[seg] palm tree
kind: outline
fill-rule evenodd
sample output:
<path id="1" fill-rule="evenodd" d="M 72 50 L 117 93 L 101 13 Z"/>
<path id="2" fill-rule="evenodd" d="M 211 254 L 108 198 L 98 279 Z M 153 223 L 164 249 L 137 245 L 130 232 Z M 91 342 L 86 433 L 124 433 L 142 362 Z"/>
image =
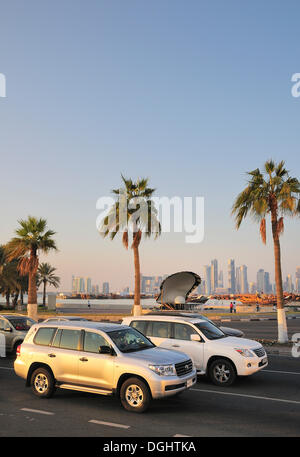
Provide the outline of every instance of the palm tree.
<path id="1" fill-rule="evenodd" d="M 57 270 L 48 263 L 41 263 L 37 271 L 37 284 L 39 288 L 42 283 L 43 285 L 43 306 L 47 305 L 46 304 L 46 289 L 47 285 L 50 285 L 56 287 L 54 288 L 58 288 L 60 283 L 60 278 L 53 273 Z"/>
<path id="2" fill-rule="evenodd" d="M 277 301 L 278 341 L 281 343 L 288 341 L 287 326 L 283 300 L 283 293 L 281 263 L 280 236 L 284 229 L 284 216 L 293 216 L 300 213 L 300 183 L 298 179 L 290 177 L 288 172 L 285 168 L 285 162 L 282 161 L 277 164 L 272 159 L 265 163 L 263 172 L 257 169 L 248 173 L 250 177 L 247 187 L 239 194 L 235 201 L 231 212 L 235 216 L 236 224 L 238 230 L 242 221 L 249 214 L 260 223 L 260 232 L 263 243 L 266 243 L 266 216 L 269 214 L 271 218 L 271 223 L 274 249 L 275 265 L 275 274 Z"/>
<path id="3" fill-rule="evenodd" d="M 27 220 L 22 220 L 18 221 L 20 226 L 15 232 L 17 236 L 11 239 L 6 246 L 7 258 L 9 262 L 18 258 L 18 270 L 22 276 L 28 275 L 28 316 L 37 317 L 37 272 L 39 264 L 39 252 L 46 254 L 53 250 L 57 250 L 55 242 L 53 239 L 55 232 L 51 230 L 47 230 L 47 221 L 41 218 L 39 219 L 29 216 Z"/>
<path id="4" fill-rule="evenodd" d="M 139 179 L 135 182 L 130 179 L 125 179 L 122 174 L 123 187 L 112 191 L 117 197 L 117 199 L 111 208 L 107 216 L 103 219 L 102 224 L 99 230 L 103 237 L 110 236 L 112 241 L 118 233 L 122 233 L 122 239 L 124 247 L 128 250 L 129 233 L 132 232 L 132 239 L 131 246 L 134 256 L 135 284 L 133 314 L 137 315 L 141 314 L 140 293 L 140 269 L 139 248 L 143 232 L 146 237 L 153 235 L 155 239 L 161 234 L 161 226 L 157 217 L 157 211 L 151 198 L 155 190 L 148 187 L 148 179 Z"/>
<path id="5" fill-rule="evenodd" d="M 0 248 L 0 293 L 6 297 L 6 306 L 9 307 L 10 305 L 10 298 L 13 294 L 13 299 L 12 306 L 15 307 L 21 288 L 21 278 L 17 270 L 18 262 L 17 260 L 13 260 L 9 262 L 6 255 L 5 246 L 1 245 Z"/>

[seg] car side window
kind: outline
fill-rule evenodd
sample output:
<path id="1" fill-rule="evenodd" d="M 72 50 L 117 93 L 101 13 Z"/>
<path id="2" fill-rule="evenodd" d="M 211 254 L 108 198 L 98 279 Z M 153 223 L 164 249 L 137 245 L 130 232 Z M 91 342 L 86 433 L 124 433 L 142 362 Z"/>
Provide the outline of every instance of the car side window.
<path id="1" fill-rule="evenodd" d="M 102 346 L 109 346 L 110 348 L 110 345 L 103 336 L 97 333 L 91 332 L 85 332 L 84 341 L 84 345 L 83 350 L 86 352 L 99 353 L 99 347 Z"/>
<path id="2" fill-rule="evenodd" d="M 59 347 L 61 348 L 74 350 L 78 350 L 79 348 L 79 344 L 81 332 L 80 330 L 76 330 L 62 329 L 62 335 L 61 333 L 60 343 Z"/>
<path id="3" fill-rule="evenodd" d="M 149 336 L 163 338 L 171 338 L 171 323 L 167 322 L 152 321 L 152 327 L 151 336 L 149 333 Z"/>
<path id="4" fill-rule="evenodd" d="M 34 338 L 34 343 L 40 345 L 47 346 L 49 345 L 56 330 L 56 328 L 51 328 L 49 327 L 45 328 L 39 328 Z"/>
<path id="5" fill-rule="evenodd" d="M 52 344 L 53 347 L 60 347 L 60 343 L 62 331 L 62 329 L 58 329 L 54 337 Z"/>
<path id="6" fill-rule="evenodd" d="M 174 337 L 175 339 L 184 340 L 190 340 L 190 336 L 193 334 L 197 333 L 192 327 L 186 324 L 176 323 L 174 325 Z"/>
<path id="7" fill-rule="evenodd" d="M 146 327 L 147 321 L 138 320 L 136 321 L 132 321 L 130 324 L 130 326 L 134 328 L 146 336 Z"/>

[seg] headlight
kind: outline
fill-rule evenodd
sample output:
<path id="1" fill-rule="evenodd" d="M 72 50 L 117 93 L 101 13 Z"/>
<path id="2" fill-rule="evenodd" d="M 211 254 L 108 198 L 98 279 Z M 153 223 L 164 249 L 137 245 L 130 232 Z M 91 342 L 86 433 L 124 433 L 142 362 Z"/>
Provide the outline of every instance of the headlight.
<path id="1" fill-rule="evenodd" d="M 241 348 L 235 348 L 235 352 L 236 351 L 241 355 L 245 357 L 254 357 L 253 353 L 250 350 Z"/>
<path id="2" fill-rule="evenodd" d="M 170 365 L 149 365 L 149 368 L 157 374 L 163 376 L 169 376 L 176 375 L 176 371 L 174 363 Z"/>

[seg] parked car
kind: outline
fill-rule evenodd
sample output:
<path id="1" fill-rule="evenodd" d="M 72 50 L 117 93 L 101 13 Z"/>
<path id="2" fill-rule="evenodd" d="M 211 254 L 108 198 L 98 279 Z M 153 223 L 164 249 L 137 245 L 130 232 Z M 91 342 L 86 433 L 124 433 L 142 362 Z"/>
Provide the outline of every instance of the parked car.
<path id="1" fill-rule="evenodd" d="M 149 339 L 133 328 L 124 325 L 95 322 L 67 322 L 36 324 L 30 330 L 22 344 L 17 348 L 17 357 L 14 364 L 15 373 L 26 380 L 26 386 L 31 386 L 34 394 L 40 397 L 50 397 L 53 393 L 55 388 L 68 389 L 106 395 L 117 395 L 126 411 L 142 412 L 147 409 L 151 400 L 171 396 L 184 391 L 195 383 L 197 379 L 196 371 L 191 360 L 186 354 L 156 347 Z"/>
<path id="2" fill-rule="evenodd" d="M 122 324 L 131 326 L 139 331 L 150 339 L 156 345 L 160 347 L 184 352 L 193 360 L 198 374 L 202 375 L 206 374 L 214 384 L 221 386 L 230 386 L 235 380 L 237 376 L 245 376 L 250 375 L 260 370 L 268 365 L 268 361 L 266 353 L 262 345 L 257 342 L 252 340 L 228 336 L 219 328 L 212 323 L 204 319 L 195 318 L 183 316 L 155 315 L 145 315 L 137 317 L 127 317 L 123 319 Z"/>
<path id="3" fill-rule="evenodd" d="M 48 318 L 42 321 L 44 323 L 54 322 L 69 321 L 90 321 L 87 319 L 82 317 L 76 316 L 56 316 L 58 317 L 54 317 Z"/>
<path id="4" fill-rule="evenodd" d="M 244 337 L 244 332 L 238 329 L 231 328 L 222 326 L 220 326 L 218 322 L 215 322 L 211 320 L 207 317 L 198 313 L 185 311 L 180 312 L 180 311 L 155 311 L 148 314 L 149 315 L 164 315 L 179 316 L 197 318 L 205 320 L 212 323 L 213 324 L 220 328 L 227 336 Z"/>
<path id="5" fill-rule="evenodd" d="M 28 331 L 32 325 L 36 323 L 36 321 L 32 319 L 22 315 L 14 314 L 0 314 L 0 332 L 5 338 L 5 352 L 9 352 L 16 353 L 16 349 L 23 341 Z"/>

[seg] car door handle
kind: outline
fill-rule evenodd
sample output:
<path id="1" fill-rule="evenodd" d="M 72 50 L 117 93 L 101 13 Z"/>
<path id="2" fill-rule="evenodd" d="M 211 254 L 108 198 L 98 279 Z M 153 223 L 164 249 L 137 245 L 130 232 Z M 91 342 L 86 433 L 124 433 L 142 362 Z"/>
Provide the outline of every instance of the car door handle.
<path id="1" fill-rule="evenodd" d="M 88 359 L 84 357 L 83 357 L 79 359 L 80 361 L 84 362 L 88 361 Z"/>
<path id="2" fill-rule="evenodd" d="M 48 354 L 48 356 L 52 358 L 55 357 L 56 357 L 56 355 L 52 353 Z"/>
<path id="3" fill-rule="evenodd" d="M 180 345 L 172 345 L 172 347 L 180 347 Z"/>

